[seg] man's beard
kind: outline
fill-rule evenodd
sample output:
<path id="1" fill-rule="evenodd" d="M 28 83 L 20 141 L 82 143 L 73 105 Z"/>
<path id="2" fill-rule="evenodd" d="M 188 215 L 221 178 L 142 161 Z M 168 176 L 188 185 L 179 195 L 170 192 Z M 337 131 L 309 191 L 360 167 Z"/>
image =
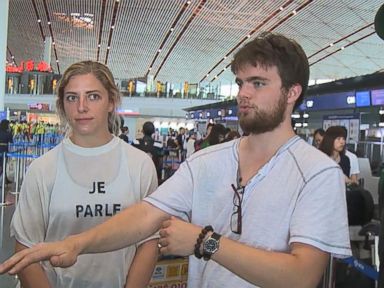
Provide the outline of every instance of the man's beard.
<path id="1" fill-rule="evenodd" d="M 287 106 L 287 93 L 282 92 L 282 94 L 277 104 L 269 110 L 261 110 L 256 106 L 252 106 L 250 112 L 238 112 L 239 124 L 241 128 L 245 134 L 259 134 L 271 131 L 277 127 L 284 121 L 284 117 Z"/>

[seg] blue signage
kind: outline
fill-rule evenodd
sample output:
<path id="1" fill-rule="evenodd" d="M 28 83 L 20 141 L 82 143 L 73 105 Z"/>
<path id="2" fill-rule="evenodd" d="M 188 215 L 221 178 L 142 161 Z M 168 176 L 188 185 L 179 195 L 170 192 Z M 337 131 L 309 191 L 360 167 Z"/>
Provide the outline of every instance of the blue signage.
<path id="1" fill-rule="evenodd" d="M 356 95 L 355 93 L 356 99 L 356 107 L 367 107 L 371 105 L 370 92 L 371 91 L 356 91 Z"/>

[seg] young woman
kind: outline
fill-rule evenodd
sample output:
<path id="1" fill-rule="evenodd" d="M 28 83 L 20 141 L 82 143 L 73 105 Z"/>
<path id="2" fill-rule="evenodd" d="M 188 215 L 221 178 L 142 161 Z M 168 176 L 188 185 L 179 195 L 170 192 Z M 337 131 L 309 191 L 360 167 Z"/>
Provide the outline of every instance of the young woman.
<path id="1" fill-rule="evenodd" d="M 335 162 L 339 164 L 345 176 L 346 184 L 352 184 L 353 181 L 349 178 L 350 172 L 350 163 L 349 158 L 345 155 L 346 135 L 345 131 L 342 127 L 338 126 L 330 126 L 326 131 L 320 144 L 319 149 L 332 158 Z"/>
<path id="2" fill-rule="evenodd" d="M 115 109 L 120 103 L 120 96 L 111 72 L 105 65 L 90 60 L 71 65 L 65 72 L 58 86 L 56 105 L 56 109 L 61 119 L 68 127 L 67 136 L 58 146 L 31 163 L 21 188 L 20 201 L 12 220 L 11 229 L 16 238 L 16 252 L 43 241 L 48 242 L 62 239 L 70 235 L 79 233 L 103 222 L 126 207 L 138 202 L 157 187 L 157 176 L 152 160 L 144 153 L 126 143 L 118 137 L 120 120 Z M 54 268 L 47 262 L 30 265 L 18 275 L 23 287 L 83 287 L 146 287 L 150 278 L 157 259 L 157 239 L 151 237 L 142 243 L 113 252 L 80 256 L 74 266 L 65 269 Z"/>

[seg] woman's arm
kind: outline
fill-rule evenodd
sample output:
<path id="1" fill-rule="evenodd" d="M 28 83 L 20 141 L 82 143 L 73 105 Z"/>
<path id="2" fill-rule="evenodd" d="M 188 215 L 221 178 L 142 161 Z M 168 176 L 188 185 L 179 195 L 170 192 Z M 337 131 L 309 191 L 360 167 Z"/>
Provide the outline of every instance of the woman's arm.
<path id="1" fill-rule="evenodd" d="M 155 266 L 158 258 L 158 248 L 157 244 L 159 240 L 157 238 L 145 242 L 139 246 L 128 273 L 125 288 L 143 288 L 147 287 L 152 275 Z"/>
<path id="2" fill-rule="evenodd" d="M 49 283 L 48 279 L 43 269 L 39 263 L 35 263 L 28 266 L 24 269 L 19 272 L 18 275 L 19 279 L 23 288 L 32 288 L 36 287 L 43 288 L 49 288 L 51 287 Z M 15 253 L 20 251 L 29 248 L 16 241 L 15 249 Z"/>

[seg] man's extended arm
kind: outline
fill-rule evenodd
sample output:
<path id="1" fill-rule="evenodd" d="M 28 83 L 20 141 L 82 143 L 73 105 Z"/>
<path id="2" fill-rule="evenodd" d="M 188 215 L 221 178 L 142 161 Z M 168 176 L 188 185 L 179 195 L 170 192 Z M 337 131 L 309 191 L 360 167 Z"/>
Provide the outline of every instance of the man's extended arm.
<path id="1" fill-rule="evenodd" d="M 25 267 L 31 264 L 45 259 L 50 261 L 53 266 L 68 267 L 75 264 L 78 254 L 107 252 L 119 249 L 130 245 L 144 239 L 157 231 L 161 225 L 162 221 L 166 220 L 169 216 L 168 214 L 146 202 L 142 202 L 124 210 L 107 221 L 89 230 L 79 234 L 67 237 L 64 241 L 48 243 L 40 243 L 31 248 L 22 251 L 16 254 L 0 265 L 0 273 L 4 273 L 8 271 L 13 275 Z"/>

